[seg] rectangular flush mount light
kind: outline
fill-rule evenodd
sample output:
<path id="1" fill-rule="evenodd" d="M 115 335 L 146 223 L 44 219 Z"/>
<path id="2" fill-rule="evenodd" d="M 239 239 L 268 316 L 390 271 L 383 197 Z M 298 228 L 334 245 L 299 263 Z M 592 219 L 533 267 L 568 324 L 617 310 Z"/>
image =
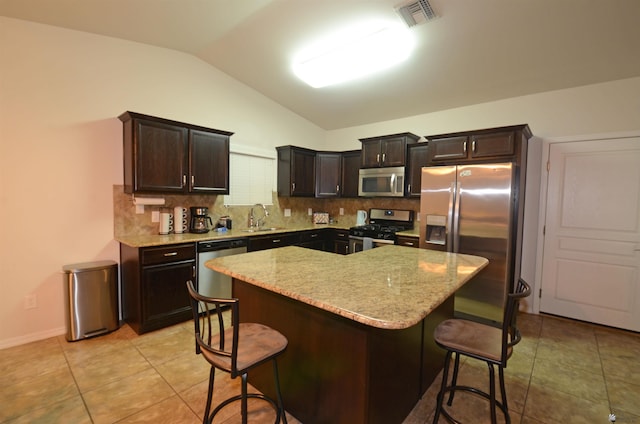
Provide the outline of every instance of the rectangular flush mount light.
<path id="1" fill-rule="evenodd" d="M 393 66 L 407 59 L 413 47 L 413 40 L 407 28 L 399 23 L 383 24 L 378 22 L 352 27 L 350 31 L 342 31 L 340 37 L 333 36 L 302 52 L 298 57 L 293 66 L 294 73 L 306 83 L 315 88 L 336 84 L 365 76 Z"/>

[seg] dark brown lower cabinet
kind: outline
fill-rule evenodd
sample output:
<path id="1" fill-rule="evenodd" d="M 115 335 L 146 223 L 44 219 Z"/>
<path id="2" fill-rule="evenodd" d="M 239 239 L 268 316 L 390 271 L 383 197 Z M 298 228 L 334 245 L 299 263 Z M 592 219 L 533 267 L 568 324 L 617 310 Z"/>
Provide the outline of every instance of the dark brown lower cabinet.
<path id="1" fill-rule="evenodd" d="M 192 319 L 190 303 L 185 281 L 192 280 L 196 283 L 196 252 L 195 243 L 184 244 L 139 248 L 121 244 L 120 254 L 121 258 L 121 277 L 123 297 L 123 317 L 136 333 L 140 334 Z"/>
<path id="2" fill-rule="evenodd" d="M 436 345 L 432 335 L 437 324 L 453 316 L 453 295 L 417 324 L 405 329 L 393 330 L 370 327 L 321 309 L 233 278 L 233 296 L 239 298 L 241 303 L 240 322 L 256 322 L 278 329 L 288 340 L 288 347 L 277 360 L 285 409 L 306 424 L 401 424 L 438 375 L 444 361 L 444 351 Z M 250 372 L 249 380 L 252 385 L 269 396 L 275 396 L 273 385 L 273 371 L 270 364 L 263 364 Z"/>
<path id="3" fill-rule="evenodd" d="M 316 250 L 326 250 L 326 245 L 327 231 L 325 228 L 320 230 L 316 230 L 304 231 L 299 233 L 300 239 L 298 244 L 299 246 Z"/>
<path id="4" fill-rule="evenodd" d="M 333 237 L 333 252 L 344 255 L 349 254 L 349 230 L 335 229 Z"/>

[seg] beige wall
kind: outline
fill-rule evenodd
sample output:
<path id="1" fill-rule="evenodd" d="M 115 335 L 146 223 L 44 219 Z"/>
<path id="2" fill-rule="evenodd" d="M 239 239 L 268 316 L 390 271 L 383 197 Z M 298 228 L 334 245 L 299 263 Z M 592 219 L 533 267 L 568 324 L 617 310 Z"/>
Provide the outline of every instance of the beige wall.
<path id="1" fill-rule="evenodd" d="M 64 316 L 61 268 L 64 264 L 107 259 L 118 260 L 118 245 L 113 239 L 113 185 L 122 184 L 121 124 L 116 118 L 125 109 L 235 132 L 231 142 L 267 150 L 279 145 L 291 144 L 321 149 L 349 150 L 360 148 L 357 138 L 406 131 L 421 135 L 513 124 L 528 123 L 536 136 L 547 137 L 636 130 L 640 128 L 640 78 L 518 98 L 364 126 L 326 132 L 197 59 L 188 55 L 135 43 L 0 17 L 0 211 L 1 235 L 0 256 L 0 348 L 64 333 Z M 24 296 L 37 295 L 37 309 L 24 310 Z"/>
<path id="2" fill-rule="evenodd" d="M 327 132 L 327 145 L 332 149 L 346 148 L 359 148 L 358 138 L 408 131 L 421 136 L 528 123 L 535 136 L 546 139 L 569 136 L 635 131 L 640 129 L 640 77 L 514 98 L 427 114 L 413 116 L 395 120 L 331 131 Z"/>
<path id="3" fill-rule="evenodd" d="M 0 348 L 50 336 L 64 332 L 63 288 L 61 270 L 64 264 L 108 259 L 119 260 L 118 245 L 113 239 L 113 185 L 122 184 L 122 127 L 117 115 L 129 110 L 235 132 L 231 142 L 271 150 L 278 145 L 295 144 L 310 147 L 324 142 L 326 132 L 194 57 L 165 49 L 0 17 L 0 211 Z M 24 297 L 31 294 L 37 295 L 37 309 L 24 310 Z"/>

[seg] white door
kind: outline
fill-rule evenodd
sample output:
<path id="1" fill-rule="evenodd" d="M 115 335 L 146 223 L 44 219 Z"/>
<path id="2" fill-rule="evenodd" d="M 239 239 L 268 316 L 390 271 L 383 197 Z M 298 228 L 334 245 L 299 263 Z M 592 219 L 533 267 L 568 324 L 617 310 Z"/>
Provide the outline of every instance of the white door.
<path id="1" fill-rule="evenodd" d="M 577 319 L 640 332 L 640 137 L 560 143 L 550 144 L 545 233 L 541 288 L 540 311 Z"/>

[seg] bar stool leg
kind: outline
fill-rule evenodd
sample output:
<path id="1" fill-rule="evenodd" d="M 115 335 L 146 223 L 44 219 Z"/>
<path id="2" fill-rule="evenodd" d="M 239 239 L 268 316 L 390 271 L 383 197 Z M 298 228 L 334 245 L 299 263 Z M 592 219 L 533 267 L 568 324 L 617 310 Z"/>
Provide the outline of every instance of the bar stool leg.
<path id="1" fill-rule="evenodd" d="M 286 411 L 285 411 L 280 388 L 279 376 L 277 364 L 277 361 L 274 357 L 273 362 L 274 379 L 276 387 L 277 402 L 278 404 L 277 423 L 280 423 L 282 418 L 282 423 L 288 424 L 286 416 Z"/>
<path id="2" fill-rule="evenodd" d="M 248 392 L 247 387 L 247 373 L 243 373 L 241 376 L 242 384 L 241 405 L 241 409 L 242 423 L 247 424 L 248 420 L 248 416 L 247 395 Z"/>
<path id="3" fill-rule="evenodd" d="M 215 367 L 211 366 L 210 371 L 209 384 L 206 404 L 203 419 L 203 424 L 211 423 L 209 416 L 211 408 L 212 397 L 214 385 L 215 373 Z"/>
<path id="4" fill-rule="evenodd" d="M 491 420 L 492 424 L 497 424 L 496 408 L 495 379 L 495 373 L 493 365 L 494 364 L 488 363 L 489 373 L 490 394 L 490 398 Z"/>
<path id="5" fill-rule="evenodd" d="M 448 371 L 450 363 L 452 353 L 451 351 L 447 351 L 444 364 L 443 371 L 443 375 L 442 379 L 441 388 L 437 396 L 437 402 L 436 409 L 434 415 L 433 424 L 437 424 L 439 419 L 440 414 L 442 409 L 442 405 L 444 398 L 444 394 L 448 378 Z"/>
<path id="6" fill-rule="evenodd" d="M 451 387 L 455 387 L 457 384 L 458 373 L 459 369 L 460 355 L 457 353 L 455 353 L 455 357 L 454 368 L 451 385 Z M 452 404 L 455 392 L 455 389 L 454 389 L 450 391 L 450 392 L 447 404 L 448 406 L 452 406 Z"/>

